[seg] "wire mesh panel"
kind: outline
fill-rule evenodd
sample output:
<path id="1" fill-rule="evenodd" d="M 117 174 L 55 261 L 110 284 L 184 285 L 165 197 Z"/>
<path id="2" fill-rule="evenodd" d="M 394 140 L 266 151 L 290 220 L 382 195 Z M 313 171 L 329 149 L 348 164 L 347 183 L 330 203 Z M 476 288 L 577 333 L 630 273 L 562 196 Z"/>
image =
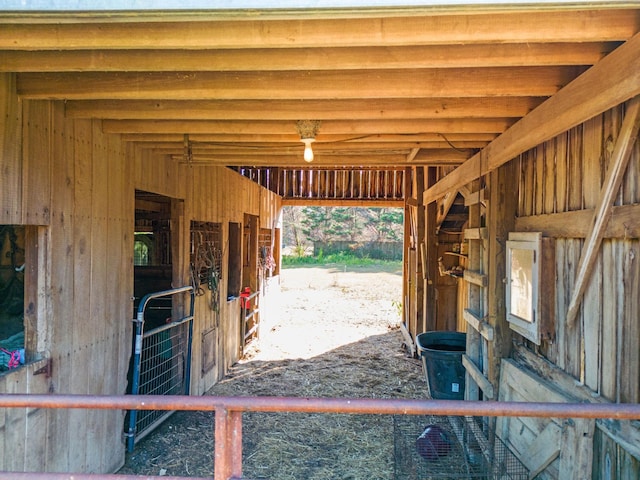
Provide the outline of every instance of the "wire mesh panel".
<path id="1" fill-rule="evenodd" d="M 193 330 L 194 289 L 191 285 L 174 289 L 148 294 L 141 300 L 136 318 L 130 384 L 130 393 L 134 395 L 181 395 L 189 393 L 189 385 L 191 362 L 191 350 Z M 125 421 L 125 434 L 128 451 L 133 451 L 134 444 L 150 432 L 163 420 L 174 412 L 161 410 L 130 410 Z M 181 306 L 185 300 L 182 295 L 189 295 L 188 314 L 176 319 L 171 316 L 177 311 L 182 310 Z M 156 327 L 145 331 L 146 324 Z"/>
<path id="2" fill-rule="evenodd" d="M 471 417 L 419 416 L 394 416 L 394 480 L 468 479 L 528 480 L 528 471 L 518 459 L 491 430 Z"/>
<path id="3" fill-rule="evenodd" d="M 143 337 L 142 351 L 140 367 L 140 376 L 139 395 L 178 395 L 187 394 L 186 387 L 186 356 L 188 349 L 189 322 L 173 325 L 169 325 L 157 328 L 145 333 Z M 136 423 L 136 431 L 139 439 L 144 435 L 145 431 L 171 413 L 166 411 L 144 410 L 138 412 Z"/>

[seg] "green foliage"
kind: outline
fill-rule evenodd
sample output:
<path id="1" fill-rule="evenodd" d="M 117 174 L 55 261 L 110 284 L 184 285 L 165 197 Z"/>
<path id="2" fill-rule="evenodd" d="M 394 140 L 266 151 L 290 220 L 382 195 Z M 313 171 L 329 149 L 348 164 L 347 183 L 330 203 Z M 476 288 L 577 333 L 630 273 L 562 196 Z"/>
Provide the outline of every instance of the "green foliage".
<path id="1" fill-rule="evenodd" d="M 330 207 L 304 207 L 302 210 L 303 217 L 301 221 L 302 227 L 302 233 L 306 236 L 308 240 L 315 241 L 327 241 L 330 237 Z"/>
<path id="2" fill-rule="evenodd" d="M 283 215 L 284 221 L 284 244 L 296 247 L 316 242 L 346 241 L 361 242 L 374 242 L 401 241 L 403 234 L 403 210 L 399 208 L 331 207 L 285 207 Z"/>
<path id="3" fill-rule="evenodd" d="M 403 224 L 403 213 L 401 209 L 395 208 L 368 208 L 363 210 L 362 214 L 365 219 L 364 224 L 365 229 L 369 232 L 372 239 L 376 241 L 398 241 L 402 238 L 403 232 L 402 226 Z"/>
<path id="4" fill-rule="evenodd" d="M 368 258 L 364 258 L 343 252 L 324 256 L 321 251 L 318 256 L 282 256 L 282 267 L 311 266 L 311 265 L 322 266 L 340 265 L 351 266 L 370 266 L 383 265 L 389 268 L 394 267 L 401 268 L 402 261 L 388 261 Z"/>
<path id="5" fill-rule="evenodd" d="M 301 258 L 305 256 L 305 249 L 303 244 L 297 243 L 294 248 L 294 253 L 297 258 Z"/>

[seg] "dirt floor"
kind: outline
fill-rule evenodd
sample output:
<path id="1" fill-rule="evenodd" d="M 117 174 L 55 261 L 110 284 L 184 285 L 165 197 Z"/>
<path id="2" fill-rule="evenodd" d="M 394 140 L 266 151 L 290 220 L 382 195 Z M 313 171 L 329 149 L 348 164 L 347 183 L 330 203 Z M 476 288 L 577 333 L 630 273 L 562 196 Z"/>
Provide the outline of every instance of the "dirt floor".
<path id="1" fill-rule="evenodd" d="M 400 269 L 339 267 L 284 269 L 281 276 L 280 315 L 269 324 L 262 324 L 260 342 L 254 346 L 247 357 L 233 367 L 225 378 L 209 391 L 209 395 L 258 395 L 385 398 L 426 398 L 426 385 L 419 361 L 408 357 L 402 345 L 402 337 L 398 327 L 402 277 Z M 245 413 L 243 417 L 243 472 L 245 478 L 280 480 L 322 479 L 357 480 L 392 479 L 394 467 L 393 419 L 387 416 Z M 177 412 L 153 433 L 138 444 L 119 473 L 148 475 L 209 476 L 213 475 L 213 414 L 204 412 Z"/>

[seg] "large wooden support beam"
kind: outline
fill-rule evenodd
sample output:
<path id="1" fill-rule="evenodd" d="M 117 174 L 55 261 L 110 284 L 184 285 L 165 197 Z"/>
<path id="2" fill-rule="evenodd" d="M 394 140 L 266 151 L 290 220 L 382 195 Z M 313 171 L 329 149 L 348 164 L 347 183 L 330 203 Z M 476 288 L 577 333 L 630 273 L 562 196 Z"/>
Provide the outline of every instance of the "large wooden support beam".
<path id="1" fill-rule="evenodd" d="M 514 231 L 542 232 L 544 237 L 567 238 L 587 238 L 589 224 L 594 216 L 594 209 L 583 210 L 523 217 L 516 218 Z M 605 238 L 623 237 L 628 238 L 640 238 L 640 204 L 616 206 L 612 208 L 611 217 L 603 234 Z"/>
<path id="2" fill-rule="evenodd" d="M 376 69 L 410 68 L 437 68 L 517 66 L 570 65 L 593 65 L 615 47 L 615 42 L 590 42 L 583 43 L 549 43 L 529 44 L 525 50 L 520 43 L 503 44 L 414 45 L 382 47 L 378 46 L 345 48 L 341 47 L 319 48 L 279 48 L 183 50 L 137 49 L 133 51 L 117 50 L 59 50 L 17 51 L 0 50 L 0 71 L 8 72 L 113 71 L 202 71 L 245 71 L 256 70 L 265 71 L 324 70 L 329 65 L 336 70 L 370 68 L 374 65 Z"/>
<path id="3" fill-rule="evenodd" d="M 169 17 L 153 12 L 147 15 L 137 15 L 135 22 L 130 15 L 120 15 L 110 11 L 108 16 L 93 15 L 89 27 L 80 23 L 86 16 L 69 14 L 31 25 L 3 20 L 0 30 L 0 49 L 29 51 L 42 50 L 95 49 L 197 49 L 279 48 L 358 47 L 375 46 L 385 43 L 395 46 L 415 45 L 512 43 L 533 44 L 544 42 L 590 42 L 594 40 L 617 40 L 627 38 L 637 31 L 637 12 L 618 8 L 593 10 L 568 8 L 564 11 L 542 11 L 538 6 L 525 10 L 507 6 L 503 9 L 475 7 L 471 14 L 468 7 L 449 8 L 449 15 L 431 14 L 427 7 L 397 10 L 387 9 L 381 19 L 381 9 L 325 9 L 308 12 L 261 11 L 255 10 L 218 12 L 207 14 L 203 12 L 176 14 Z"/>
<path id="4" fill-rule="evenodd" d="M 317 140 L 323 141 L 323 135 L 361 135 L 394 134 L 419 134 L 424 131 L 435 131 L 445 135 L 449 133 L 500 133 L 511 126 L 512 120 L 507 118 L 499 119 L 491 118 L 485 119 L 467 118 L 465 119 L 440 119 L 380 120 L 363 120 L 355 123 L 350 120 L 339 120 L 323 121 Z M 295 125 L 292 121 L 214 120 L 102 120 L 103 131 L 107 133 L 126 134 L 130 133 L 153 134 L 174 134 L 205 135 L 213 133 L 220 134 L 250 134 L 273 135 L 288 131 L 295 131 Z M 467 158 L 466 152 L 459 152 L 449 147 L 448 150 L 453 150 L 461 158 Z M 419 153 L 416 160 L 423 156 Z"/>
<path id="5" fill-rule="evenodd" d="M 601 244 L 608 221 L 611 216 L 613 202 L 618 191 L 628 164 L 628 161 L 640 127 L 640 96 L 633 99 L 629 104 L 612 156 L 612 163 L 608 170 L 593 217 L 591 224 L 591 229 L 585 241 L 578 266 L 573 294 L 567 312 L 566 320 L 569 327 L 574 324 L 591 271 L 596 261 L 599 248 Z"/>
<path id="6" fill-rule="evenodd" d="M 121 120 L 150 119 L 184 120 L 188 113 L 188 118 L 194 120 L 255 120 L 256 109 L 262 112 L 261 119 L 297 121 L 303 108 L 306 117 L 322 120 L 370 120 L 446 118 L 512 118 L 524 116 L 544 101 L 545 97 L 525 97 L 425 98 L 415 97 L 378 99 L 374 102 L 369 99 L 345 99 L 328 102 L 324 100 L 204 100 L 78 100 L 65 102 L 65 116 L 72 118 L 96 118 Z M 458 140 L 447 137 L 452 143 L 459 147 Z"/>
<path id="7" fill-rule="evenodd" d="M 57 72 L 45 73 L 30 72 L 18 74 L 17 88 L 19 95 L 25 98 L 82 100 L 101 99 L 118 99 L 145 100 L 162 98 L 168 100 L 292 100 L 304 98 L 309 100 L 338 99 L 405 98 L 428 97 L 489 97 L 499 91 L 501 96 L 549 96 L 555 94 L 561 85 L 566 85 L 585 69 L 579 66 L 550 66 L 546 67 L 515 67 L 509 70 L 510 77 L 518 80 L 508 82 L 504 80 L 505 71 L 503 67 L 471 68 L 356 70 L 277 71 L 271 72 L 190 72 L 187 76 L 182 72 Z"/>
<path id="8" fill-rule="evenodd" d="M 492 171 L 529 149 L 595 116 L 640 94 L 640 34 L 637 34 L 628 41 L 546 101 L 503 133 L 484 149 L 423 193 L 423 200 L 425 204 L 435 201 L 449 191 L 458 189 L 471 181 Z"/>

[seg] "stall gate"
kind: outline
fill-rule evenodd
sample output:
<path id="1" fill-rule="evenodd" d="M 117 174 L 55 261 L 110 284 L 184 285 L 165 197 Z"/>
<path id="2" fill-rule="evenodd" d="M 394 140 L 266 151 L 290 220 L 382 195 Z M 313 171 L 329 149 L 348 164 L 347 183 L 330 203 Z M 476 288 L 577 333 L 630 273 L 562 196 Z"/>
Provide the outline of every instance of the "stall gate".
<path id="1" fill-rule="evenodd" d="M 140 302 L 135 320 L 135 338 L 133 350 L 133 362 L 130 395 L 188 395 L 191 363 L 191 351 L 193 331 L 194 291 L 191 286 L 147 294 Z M 173 412 L 160 410 L 129 410 L 125 424 L 128 452 L 132 451 L 135 443 L 149 433 Z M 144 332 L 145 321 L 152 314 L 163 310 L 169 314 L 164 324 Z M 189 294 L 188 313 L 180 318 L 173 320 L 170 312 L 177 310 L 174 300 Z"/>

